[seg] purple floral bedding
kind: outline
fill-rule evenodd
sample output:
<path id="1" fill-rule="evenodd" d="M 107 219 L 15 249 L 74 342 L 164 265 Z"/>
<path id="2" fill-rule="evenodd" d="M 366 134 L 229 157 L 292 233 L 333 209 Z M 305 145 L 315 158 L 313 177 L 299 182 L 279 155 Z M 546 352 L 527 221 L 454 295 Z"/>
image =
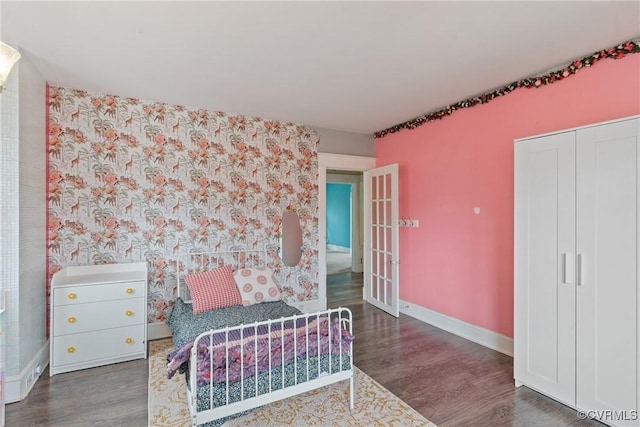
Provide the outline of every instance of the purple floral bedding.
<path id="1" fill-rule="evenodd" d="M 337 318 L 330 321 L 326 316 L 311 316 L 296 319 L 295 324 L 293 320 L 273 323 L 270 328 L 266 325 L 254 326 L 245 326 L 226 332 L 222 331 L 203 337 L 197 344 L 197 385 L 208 385 L 213 374 L 213 383 L 236 382 L 256 374 L 268 371 L 271 367 L 285 364 L 296 357 L 310 357 L 333 354 L 338 355 L 347 355 L 353 337 L 348 331 L 341 329 Z M 167 355 L 167 372 L 170 379 L 189 358 L 194 342 L 190 341 Z M 209 344 L 212 336 L 213 343 Z"/>

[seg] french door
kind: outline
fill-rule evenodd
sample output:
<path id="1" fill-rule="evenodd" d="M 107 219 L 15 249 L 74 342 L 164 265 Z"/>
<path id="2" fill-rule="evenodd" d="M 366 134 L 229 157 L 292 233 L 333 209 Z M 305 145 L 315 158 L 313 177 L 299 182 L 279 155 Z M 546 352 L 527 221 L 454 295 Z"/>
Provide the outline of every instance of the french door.
<path id="1" fill-rule="evenodd" d="M 364 212 L 365 235 L 364 240 L 364 297 L 367 302 L 387 312 L 395 317 L 399 317 L 399 291 L 398 222 L 399 218 L 398 207 L 398 164 L 394 164 L 383 167 L 364 171 L 364 193 L 365 197 Z"/>

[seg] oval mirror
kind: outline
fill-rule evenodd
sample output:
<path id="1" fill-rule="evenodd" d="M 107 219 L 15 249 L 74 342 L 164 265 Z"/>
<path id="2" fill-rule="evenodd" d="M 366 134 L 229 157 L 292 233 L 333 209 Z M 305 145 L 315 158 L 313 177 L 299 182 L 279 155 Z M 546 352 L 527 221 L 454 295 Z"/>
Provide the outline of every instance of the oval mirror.
<path id="1" fill-rule="evenodd" d="M 282 219 L 281 246 L 280 255 L 285 265 L 292 267 L 297 266 L 301 258 L 302 238 L 302 230 L 301 230 L 299 218 L 296 212 L 292 210 L 288 210 L 283 213 Z"/>

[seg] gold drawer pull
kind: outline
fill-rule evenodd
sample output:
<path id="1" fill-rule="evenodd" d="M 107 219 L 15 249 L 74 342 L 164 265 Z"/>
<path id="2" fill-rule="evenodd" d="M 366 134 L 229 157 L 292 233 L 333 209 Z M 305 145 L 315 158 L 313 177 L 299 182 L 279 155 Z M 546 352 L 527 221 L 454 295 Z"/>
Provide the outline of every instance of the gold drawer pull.
<path id="1" fill-rule="evenodd" d="M 134 290 L 133 288 L 127 288 L 126 291 L 127 294 L 133 294 Z"/>
<path id="2" fill-rule="evenodd" d="M 75 348 L 74 347 L 70 347 L 67 349 L 68 353 L 73 353 L 75 352 Z"/>
<path id="3" fill-rule="evenodd" d="M 70 323 L 74 323 L 76 322 L 76 318 L 72 316 L 68 318 L 68 322 Z"/>
<path id="4" fill-rule="evenodd" d="M 133 341 L 133 339 L 129 337 L 125 339 L 125 341 L 127 344 L 131 344 Z"/>
<path id="5" fill-rule="evenodd" d="M 69 293 L 68 296 L 69 299 L 74 299 L 78 296 L 74 293 Z"/>
<path id="6" fill-rule="evenodd" d="M 128 309 L 125 313 L 125 315 L 130 317 L 131 316 L 133 315 L 133 311 L 129 310 Z"/>

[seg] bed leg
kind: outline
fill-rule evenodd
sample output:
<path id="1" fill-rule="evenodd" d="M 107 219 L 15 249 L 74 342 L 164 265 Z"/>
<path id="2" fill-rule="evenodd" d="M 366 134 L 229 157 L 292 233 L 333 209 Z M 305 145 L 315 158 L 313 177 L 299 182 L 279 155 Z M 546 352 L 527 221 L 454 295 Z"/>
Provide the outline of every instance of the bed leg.
<path id="1" fill-rule="evenodd" d="M 350 410 L 353 410 L 354 408 L 354 396 L 355 392 L 354 383 L 354 377 L 353 374 L 350 378 Z"/>

